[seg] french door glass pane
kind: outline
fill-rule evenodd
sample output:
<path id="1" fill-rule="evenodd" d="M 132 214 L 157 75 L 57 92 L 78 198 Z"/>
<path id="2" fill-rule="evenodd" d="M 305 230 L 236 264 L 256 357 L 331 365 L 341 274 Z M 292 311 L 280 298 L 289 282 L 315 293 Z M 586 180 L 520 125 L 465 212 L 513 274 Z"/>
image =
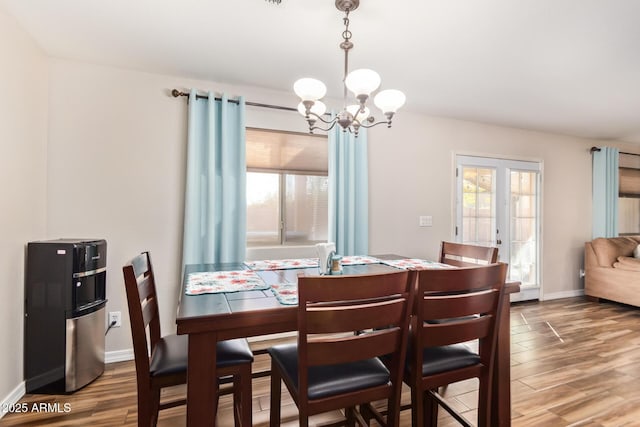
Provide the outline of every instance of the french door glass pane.
<path id="1" fill-rule="evenodd" d="M 328 177 L 324 176 L 300 175 L 294 175 L 286 174 L 285 194 L 285 243 L 300 244 L 316 243 L 327 240 L 328 226 Z"/>
<path id="2" fill-rule="evenodd" d="M 280 186 L 279 182 L 281 174 L 275 173 L 247 172 L 246 176 L 247 186 L 247 246 L 253 246 L 280 245 L 279 229 L 280 219 Z"/>
<path id="3" fill-rule="evenodd" d="M 511 237 L 510 242 L 509 281 L 519 281 L 524 285 L 538 283 L 536 262 L 538 249 L 537 234 L 538 221 L 537 212 L 537 172 L 511 170 L 510 175 L 510 232 Z"/>
<path id="4" fill-rule="evenodd" d="M 492 245 L 494 235 L 496 227 L 496 170 L 492 168 L 462 167 L 462 242 L 483 245 Z"/>

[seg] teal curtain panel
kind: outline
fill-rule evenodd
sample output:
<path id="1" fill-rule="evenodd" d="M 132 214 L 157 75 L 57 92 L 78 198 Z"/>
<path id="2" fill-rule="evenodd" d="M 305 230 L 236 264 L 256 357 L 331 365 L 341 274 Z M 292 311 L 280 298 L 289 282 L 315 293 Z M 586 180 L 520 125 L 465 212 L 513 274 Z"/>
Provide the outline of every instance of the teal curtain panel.
<path id="1" fill-rule="evenodd" d="M 368 253 L 368 164 L 367 133 L 366 129 L 360 129 L 357 139 L 353 134 L 344 131 L 338 125 L 328 133 L 329 151 L 329 162 L 328 166 L 329 180 L 329 232 L 328 241 L 335 242 L 337 254 L 345 255 L 362 255 Z"/>
<path id="2" fill-rule="evenodd" d="M 188 120 L 188 142 L 184 220 L 183 251 L 183 264 L 208 263 L 243 262 L 246 250 L 246 164 L 245 141 L 245 99 L 240 96 L 237 103 L 229 101 L 224 93 L 219 100 L 215 100 L 215 95 L 210 92 L 207 99 L 196 99 L 196 91 L 192 90 L 189 97 Z"/>
<path id="3" fill-rule="evenodd" d="M 618 236 L 618 208 L 619 186 L 619 149 L 608 147 L 601 147 L 601 150 L 593 152 L 592 200 L 593 206 L 593 238 L 602 237 L 614 237 Z"/>

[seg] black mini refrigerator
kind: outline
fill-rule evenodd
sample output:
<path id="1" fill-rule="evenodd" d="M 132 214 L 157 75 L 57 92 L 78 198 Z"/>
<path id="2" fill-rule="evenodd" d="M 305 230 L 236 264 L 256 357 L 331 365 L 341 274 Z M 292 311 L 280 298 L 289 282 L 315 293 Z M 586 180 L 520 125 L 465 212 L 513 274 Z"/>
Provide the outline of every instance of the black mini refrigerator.
<path id="1" fill-rule="evenodd" d="M 25 291 L 24 363 L 26 391 L 46 393 L 70 393 L 86 385 L 101 375 L 104 371 L 106 285 L 106 241 L 98 239 L 60 239 L 29 242 L 27 248 Z"/>

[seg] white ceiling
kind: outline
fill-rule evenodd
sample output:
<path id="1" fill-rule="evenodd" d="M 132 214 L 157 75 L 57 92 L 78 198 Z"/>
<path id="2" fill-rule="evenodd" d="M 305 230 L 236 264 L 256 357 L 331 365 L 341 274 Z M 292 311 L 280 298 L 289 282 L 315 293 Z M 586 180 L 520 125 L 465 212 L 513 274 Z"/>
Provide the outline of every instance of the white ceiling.
<path id="1" fill-rule="evenodd" d="M 592 138 L 621 140 L 640 143 L 640 0 L 361 0 L 361 6 L 351 14 L 354 48 L 350 57 L 351 69 L 365 67 L 374 69 L 382 75 L 382 87 L 402 89 L 407 95 L 406 109 L 435 115 Z M 342 30 L 342 14 L 334 8 L 334 0 L 284 0 L 278 5 L 261 0 L 0 0 L 4 7 L 49 55 L 139 70 L 289 91 L 297 78 L 310 75 L 326 82 L 331 97 L 341 98 L 342 54 L 338 47 Z"/>

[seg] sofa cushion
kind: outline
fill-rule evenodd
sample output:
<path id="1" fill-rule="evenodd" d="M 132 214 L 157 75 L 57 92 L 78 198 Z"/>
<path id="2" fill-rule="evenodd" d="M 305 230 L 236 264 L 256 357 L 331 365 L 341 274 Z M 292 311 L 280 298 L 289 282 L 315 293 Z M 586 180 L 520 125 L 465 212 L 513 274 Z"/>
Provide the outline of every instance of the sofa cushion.
<path id="1" fill-rule="evenodd" d="M 636 240 L 629 237 L 615 237 L 613 238 L 597 238 L 592 241 L 592 245 L 599 265 L 605 267 L 611 267 L 616 262 L 618 257 L 631 257 L 635 248 L 639 245 Z"/>
<path id="2" fill-rule="evenodd" d="M 640 259 L 632 257 L 626 257 L 620 256 L 614 264 L 613 263 L 614 268 L 625 270 L 636 271 L 640 271 Z"/>

